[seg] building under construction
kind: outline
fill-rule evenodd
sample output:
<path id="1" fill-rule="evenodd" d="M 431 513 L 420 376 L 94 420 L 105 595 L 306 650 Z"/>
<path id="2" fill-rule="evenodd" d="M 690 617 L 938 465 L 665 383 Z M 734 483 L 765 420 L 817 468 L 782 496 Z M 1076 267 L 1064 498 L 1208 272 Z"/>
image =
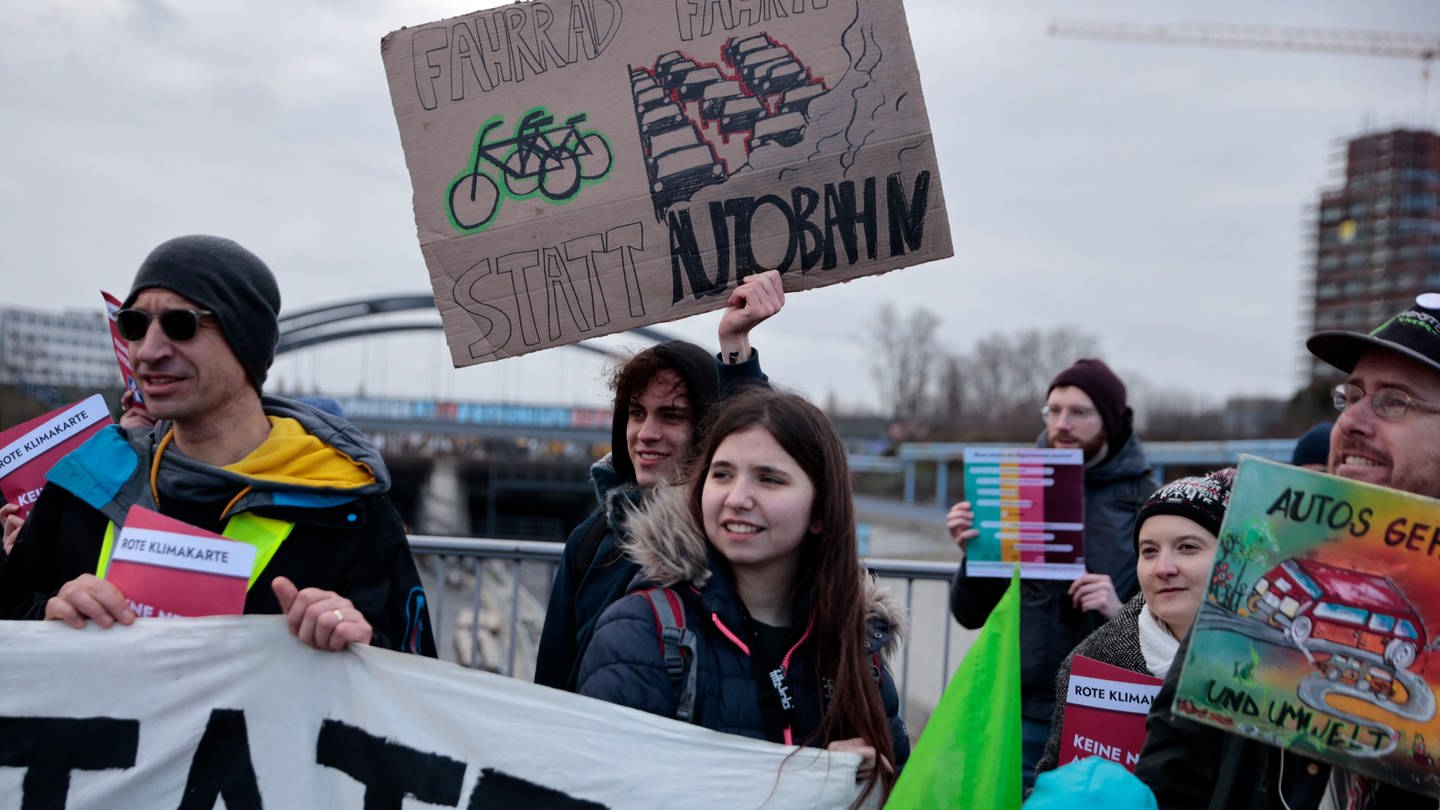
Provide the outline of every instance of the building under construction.
<path id="1" fill-rule="evenodd" d="M 1356 137 L 1346 144 L 1343 186 L 1321 192 L 1315 231 L 1315 259 L 1311 289 L 1311 326 L 1313 330 L 1340 329 L 1365 332 L 1410 303 L 1422 292 L 1440 291 L 1440 133 L 1402 129 Z M 1314 360 L 1310 373 L 1312 384 L 1332 380 L 1338 372 L 1322 362 Z"/>

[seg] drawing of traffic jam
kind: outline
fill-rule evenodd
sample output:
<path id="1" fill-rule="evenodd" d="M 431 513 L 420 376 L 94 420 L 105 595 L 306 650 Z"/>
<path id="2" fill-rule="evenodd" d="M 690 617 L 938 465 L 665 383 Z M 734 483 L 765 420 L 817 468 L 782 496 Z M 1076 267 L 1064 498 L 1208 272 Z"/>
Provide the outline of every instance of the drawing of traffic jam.
<path id="1" fill-rule="evenodd" d="M 788 48 L 765 33 L 731 39 L 722 46 L 720 62 L 699 62 L 677 50 L 660 55 L 652 66 L 630 66 L 629 74 L 636 117 L 657 218 L 673 203 L 690 198 L 699 188 L 726 180 L 729 171 L 715 144 L 740 139 L 746 155 L 765 144 L 796 145 L 804 137 L 809 105 L 828 90 Z"/>
<path id="2" fill-rule="evenodd" d="M 1427 720 L 1435 714 L 1434 695 L 1423 677 L 1424 661 L 1433 646 L 1414 606 L 1388 577 L 1301 558 L 1284 559 L 1256 581 L 1245 606 L 1251 624 L 1262 623 L 1270 638 L 1248 631 L 1247 635 L 1276 643 L 1287 643 L 1300 649 L 1312 665 L 1312 684 L 1301 683 L 1300 696 L 1306 703 L 1334 712 L 1334 707 L 1323 705 L 1327 694 L 1341 693 L 1414 719 Z"/>

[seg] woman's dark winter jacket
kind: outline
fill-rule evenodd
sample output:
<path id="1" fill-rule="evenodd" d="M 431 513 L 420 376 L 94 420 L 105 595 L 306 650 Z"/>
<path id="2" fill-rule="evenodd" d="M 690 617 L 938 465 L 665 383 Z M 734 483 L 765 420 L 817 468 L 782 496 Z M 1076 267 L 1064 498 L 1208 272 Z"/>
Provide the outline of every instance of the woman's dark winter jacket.
<path id="1" fill-rule="evenodd" d="M 349 421 L 279 397 L 263 397 L 262 405 L 268 418 L 296 420 L 302 434 L 283 438 L 276 427 L 247 473 L 201 463 L 163 441 L 171 424 L 162 420 L 152 432 L 106 427 L 54 466 L 0 577 L 0 617 L 18 619 L 42 619 L 47 601 L 66 581 L 96 571 L 108 525 L 123 526 L 129 508 L 136 504 L 210 531 L 220 533 L 233 516 L 247 513 L 295 524 L 246 594 L 244 614 L 273 614 L 281 612 L 270 581 L 285 575 L 300 588 L 317 587 L 348 597 L 373 627 L 372 645 L 435 657 L 435 648 L 426 601 L 403 525 L 387 496 L 389 473 L 379 452 Z"/>
<path id="2" fill-rule="evenodd" d="M 553 581 L 536 660 L 534 682 L 575 692 L 579 664 L 601 612 L 611 603 L 623 596 L 640 567 L 621 553 L 619 539 L 624 536 L 625 513 L 640 502 L 645 492 L 637 485 L 634 468 L 628 457 L 626 438 L 629 410 L 616 402 L 612 423 L 612 452 L 592 465 L 590 474 L 600 507 L 569 534 Z M 748 384 L 765 383 L 767 379 L 760 366 L 758 348 L 743 364 L 718 364 L 718 357 L 684 341 L 669 341 L 654 348 L 681 377 L 691 395 L 690 407 L 698 425 L 720 396 Z"/>
<path id="3" fill-rule="evenodd" d="M 630 594 L 608 607 L 601 617 L 580 668 L 579 693 L 674 718 L 679 691 L 667 673 L 654 609 L 642 590 L 664 586 L 682 602 L 686 627 L 696 632 L 695 723 L 711 729 L 758 739 L 821 746 L 833 741 L 809 739 L 820 726 L 820 710 L 829 679 L 813 669 L 813 643 L 800 615 L 779 675 L 753 672 L 749 646 L 754 643 L 750 620 L 723 558 L 707 543 L 689 516 L 682 490 L 665 488 L 631 518 L 627 546 L 631 558 L 639 561 L 642 572 Z M 909 743 L 894 682 L 883 657 L 896 646 L 904 625 L 903 608 L 872 583 L 867 592 L 869 620 L 866 641 L 888 719 L 899 764 L 909 757 Z M 770 683 L 773 677 L 780 690 L 763 689 L 769 698 L 785 692 L 794 704 L 788 714 L 763 698 L 761 683 Z"/>
<path id="4" fill-rule="evenodd" d="M 1138 593 L 1133 532 L 1137 511 L 1157 487 L 1139 437 L 1132 433 L 1118 454 L 1085 470 L 1084 483 L 1086 570 L 1110 576 L 1120 600 L 1125 603 Z M 1085 612 L 1075 607 L 1068 593 L 1069 582 L 1025 578 L 1021 583 L 1021 652 L 1022 716 L 1047 724 L 1053 715 L 1055 677 L 1062 661 L 1078 643 L 1105 623 L 1105 617 L 1097 611 Z M 950 586 L 951 612 L 963 627 L 974 629 L 982 626 L 1009 584 L 1008 579 L 969 578 L 963 560 Z"/>
<path id="5" fill-rule="evenodd" d="M 1036 775 L 1057 767 L 1061 747 L 1064 713 L 1073 659 L 1077 655 L 1093 659 L 1137 673 L 1150 674 L 1139 641 L 1139 613 L 1146 608 L 1143 594 L 1138 594 L 1125 604 L 1117 616 L 1091 634 L 1066 657 L 1059 670 L 1055 683 L 1055 709 L 1050 724 L 1050 732 L 1043 754 L 1036 767 Z"/>

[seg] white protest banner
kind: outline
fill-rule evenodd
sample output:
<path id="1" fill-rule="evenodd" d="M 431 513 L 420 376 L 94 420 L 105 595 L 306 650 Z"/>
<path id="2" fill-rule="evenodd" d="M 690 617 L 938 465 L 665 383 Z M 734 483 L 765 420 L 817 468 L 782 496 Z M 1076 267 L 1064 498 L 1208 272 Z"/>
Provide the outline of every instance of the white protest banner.
<path id="1" fill-rule="evenodd" d="M 523 808 L 566 810 L 642 807 L 727 808 L 844 808 L 855 798 L 858 755 L 786 747 L 716 732 L 540 686 L 429 659 L 362 646 L 335 654 L 309 649 L 290 636 L 279 616 L 141 619 L 130 627 L 72 629 L 59 622 L 0 622 L 0 804 L 7 807 L 118 808 L 250 808 Z"/>
<path id="2" fill-rule="evenodd" d="M 902 2 L 893 0 L 532 0 L 403 28 L 383 37 L 381 51 L 412 186 L 417 231 L 455 366 L 475 364 L 726 307 L 729 290 L 750 274 L 778 268 L 789 291 L 810 289 L 946 257 L 953 253 L 933 142 Z"/>

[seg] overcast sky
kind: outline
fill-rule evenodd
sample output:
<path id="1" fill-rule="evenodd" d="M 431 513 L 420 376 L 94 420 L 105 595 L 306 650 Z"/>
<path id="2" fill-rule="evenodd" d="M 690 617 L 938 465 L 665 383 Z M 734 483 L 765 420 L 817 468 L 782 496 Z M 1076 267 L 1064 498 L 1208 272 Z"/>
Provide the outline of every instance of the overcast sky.
<path id="1" fill-rule="evenodd" d="M 944 344 L 961 352 L 987 333 L 1070 323 L 1098 336 L 1106 359 L 1139 387 L 1178 388 L 1217 401 L 1230 394 L 1287 396 L 1300 381 L 1311 211 L 1320 189 L 1336 184 L 1336 152 L 1351 135 L 1399 126 L 1435 128 L 1440 116 L 1440 77 L 1431 78 L 1427 109 L 1419 61 L 1060 39 L 1045 32 L 1056 17 L 1163 23 L 1197 20 L 1440 34 L 1440 3 L 1423 0 L 1303 0 L 1175 2 L 1164 0 L 905 0 L 944 183 L 956 257 L 791 297 L 784 312 L 754 335 L 772 379 L 853 407 L 876 402 L 865 329 L 880 301 L 937 312 Z M 207 0 L 203 3 L 50 0 L 0 9 L 0 110 L 0 239 L 8 304 L 43 309 L 100 307 L 99 289 L 123 295 L 139 261 L 159 241 L 187 232 L 229 235 L 262 256 L 279 275 L 287 312 L 345 299 L 430 291 L 412 216 L 410 186 L 380 58 L 379 39 L 389 31 L 467 12 L 478 4 L 424 0 Z M 271 382 L 352 393 L 572 404 L 603 404 L 600 359 L 568 347 L 456 371 L 438 335 L 365 339 L 278 361 Z M 716 314 L 664 326 L 675 334 L 713 346 Z M 617 336 L 607 346 L 640 345 Z"/>

